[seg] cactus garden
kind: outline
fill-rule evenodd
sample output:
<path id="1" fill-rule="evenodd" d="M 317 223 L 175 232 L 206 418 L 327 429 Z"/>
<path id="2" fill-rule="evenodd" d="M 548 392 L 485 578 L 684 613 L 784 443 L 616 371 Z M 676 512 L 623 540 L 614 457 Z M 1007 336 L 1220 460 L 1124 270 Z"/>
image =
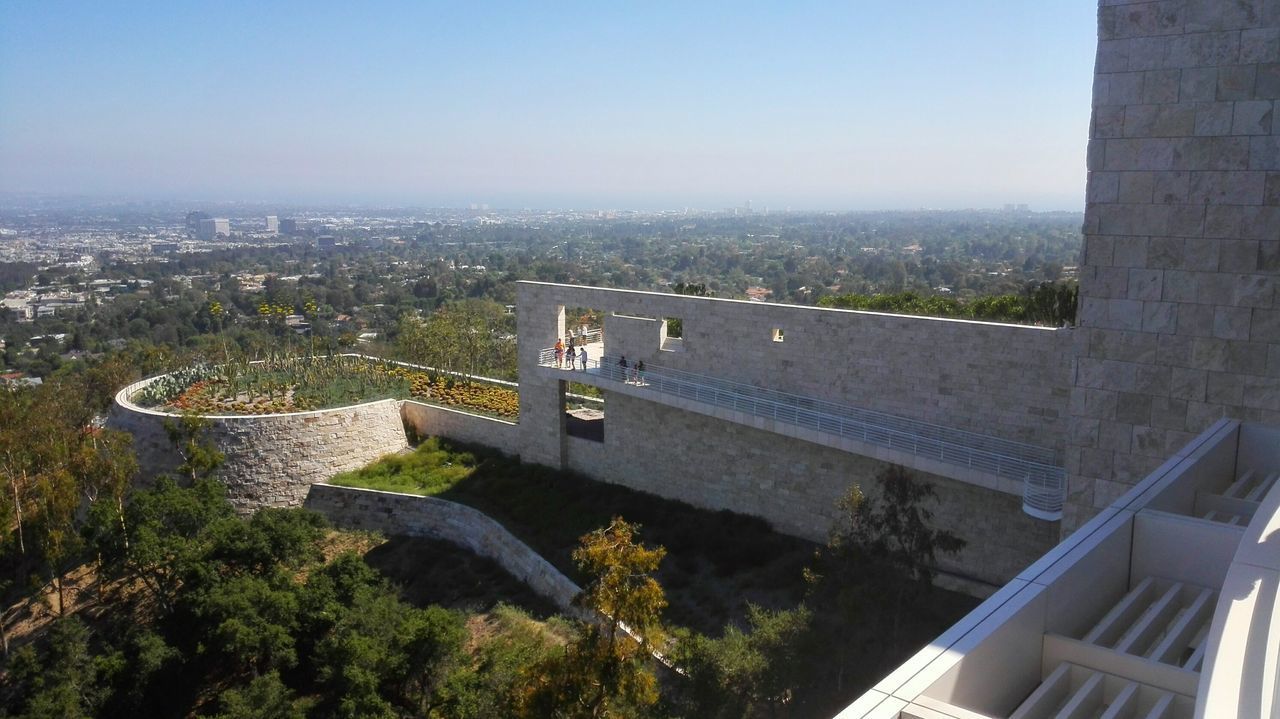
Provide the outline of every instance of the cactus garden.
<path id="1" fill-rule="evenodd" d="M 321 356 L 281 356 L 260 360 L 193 366 L 162 376 L 134 394 L 131 400 L 141 406 L 160 410 L 209 415 L 257 415 L 319 410 L 384 399 L 409 399 L 462 408 L 507 419 L 518 417 L 518 393 L 513 389 L 443 373 L 437 373 L 374 358 L 351 355 Z"/>

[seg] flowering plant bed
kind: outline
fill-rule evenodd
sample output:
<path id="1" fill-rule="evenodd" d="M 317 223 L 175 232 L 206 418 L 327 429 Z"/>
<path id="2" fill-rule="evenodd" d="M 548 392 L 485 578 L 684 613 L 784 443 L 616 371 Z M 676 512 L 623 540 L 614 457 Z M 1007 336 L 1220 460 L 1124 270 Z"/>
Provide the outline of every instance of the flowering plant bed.
<path id="1" fill-rule="evenodd" d="M 515 390 L 502 386 L 454 380 L 450 377 L 431 377 L 420 371 L 410 371 L 408 373 L 413 398 L 442 405 L 463 407 L 476 410 L 506 419 L 516 419 L 519 413 L 519 395 Z"/>
<path id="2" fill-rule="evenodd" d="M 511 388 L 462 380 L 451 376 L 433 376 L 425 371 L 386 361 L 355 356 L 322 356 L 318 357 L 276 357 L 261 361 L 188 368 L 157 379 L 134 395 L 132 400 L 142 406 L 170 411 L 212 415 L 248 415 L 285 413 L 326 409 L 382 399 L 412 398 L 432 403 L 470 409 L 507 419 L 518 417 L 518 393 Z"/>

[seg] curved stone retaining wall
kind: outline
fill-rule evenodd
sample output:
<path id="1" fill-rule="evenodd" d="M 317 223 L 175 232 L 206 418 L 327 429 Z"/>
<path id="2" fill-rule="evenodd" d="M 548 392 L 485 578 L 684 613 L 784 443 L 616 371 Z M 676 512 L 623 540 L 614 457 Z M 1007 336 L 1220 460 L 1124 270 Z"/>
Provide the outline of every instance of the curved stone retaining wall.
<path id="1" fill-rule="evenodd" d="M 207 416 L 210 439 L 226 459 L 218 474 L 227 486 L 229 498 L 240 512 L 265 507 L 301 506 L 311 485 L 343 472 L 363 467 L 384 455 L 408 448 L 398 400 L 390 399 L 340 408 L 277 415 Z M 182 461 L 170 443 L 164 428 L 165 421 L 179 421 L 180 415 L 142 408 L 128 400 L 150 380 L 143 380 L 118 392 L 108 426 L 132 433 L 143 479 L 171 471 Z"/>
<path id="2" fill-rule="evenodd" d="M 500 524 L 477 509 L 443 499 L 321 484 L 311 486 L 305 506 L 326 516 L 334 526 L 380 532 L 390 535 L 422 536 L 448 541 L 495 561 L 539 594 L 551 600 L 562 610 L 580 616 L 580 610 L 571 603 L 581 589 L 540 555 L 513 535 Z"/>

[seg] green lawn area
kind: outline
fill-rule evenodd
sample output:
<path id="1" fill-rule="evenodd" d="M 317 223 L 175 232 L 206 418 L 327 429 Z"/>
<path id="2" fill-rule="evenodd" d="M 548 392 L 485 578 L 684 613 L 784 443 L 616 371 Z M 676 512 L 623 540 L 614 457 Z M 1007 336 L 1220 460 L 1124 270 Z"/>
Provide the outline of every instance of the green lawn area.
<path id="1" fill-rule="evenodd" d="M 361 469 L 341 474 L 331 479 L 328 483 L 342 486 L 359 487 L 391 492 L 426 495 L 437 495 L 449 490 L 473 473 L 480 463 L 474 453 L 458 449 L 447 441 L 434 437 L 423 442 L 411 453 L 390 456 Z"/>

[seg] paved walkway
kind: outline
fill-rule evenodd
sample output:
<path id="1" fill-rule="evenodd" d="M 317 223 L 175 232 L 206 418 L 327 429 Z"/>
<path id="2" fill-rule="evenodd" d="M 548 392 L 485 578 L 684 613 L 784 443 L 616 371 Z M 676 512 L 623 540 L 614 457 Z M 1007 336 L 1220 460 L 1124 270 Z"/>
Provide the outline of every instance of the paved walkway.
<path id="1" fill-rule="evenodd" d="M 588 353 L 589 371 L 595 367 L 600 357 L 604 355 L 604 344 L 601 340 L 596 342 L 588 343 L 585 347 Z M 555 365 L 553 358 L 551 361 L 540 363 L 544 366 L 554 367 Z M 580 371 L 580 365 L 575 363 L 575 371 Z M 568 371 L 568 367 L 563 367 L 566 371 Z"/>

